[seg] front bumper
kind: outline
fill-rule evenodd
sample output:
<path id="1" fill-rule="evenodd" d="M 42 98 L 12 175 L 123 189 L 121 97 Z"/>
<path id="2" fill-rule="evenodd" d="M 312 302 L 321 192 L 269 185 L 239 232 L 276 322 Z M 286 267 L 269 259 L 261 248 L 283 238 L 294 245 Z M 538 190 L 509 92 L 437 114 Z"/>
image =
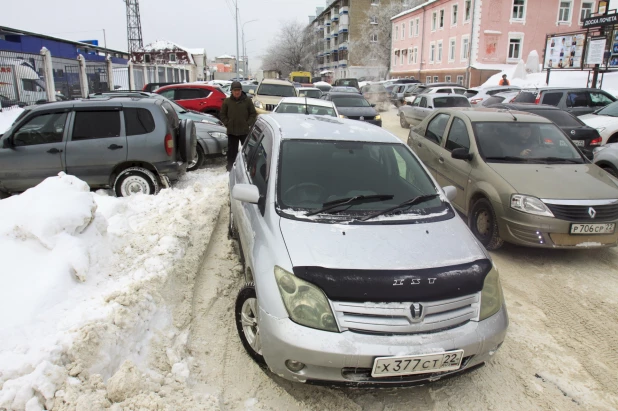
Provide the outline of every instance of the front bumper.
<path id="1" fill-rule="evenodd" d="M 508 324 L 508 316 L 504 304 L 498 313 L 481 322 L 469 322 L 459 327 L 439 332 L 410 335 L 378 335 L 364 334 L 348 331 L 336 333 L 317 330 L 299 325 L 287 318 L 281 319 L 269 315 L 260 308 L 260 333 L 265 361 L 272 372 L 288 380 L 302 382 L 354 385 L 413 385 L 422 382 L 433 381 L 482 366 L 484 362 L 488 361 L 504 340 Z M 448 372 L 385 378 L 371 378 L 371 371 L 375 358 L 387 356 L 416 355 L 443 352 L 458 349 L 464 349 L 464 360 L 460 369 Z M 291 372 L 285 365 L 286 360 L 300 361 L 306 365 L 300 372 Z"/>
<path id="2" fill-rule="evenodd" d="M 211 136 L 209 137 L 198 137 L 198 143 L 203 150 L 205 154 L 209 155 L 216 154 L 221 154 L 227 152 L 228 146 L 228 139 L 219 139 Z"/>
<path id="3" fill-rule="evenodd" d="M 520 245 L 543 248 L 561 248 L 565 249 L 582 248 L 599 248 L 616 246 L 618 242 L 618 229 L 613 235 L 570 235 L 570 227 L 573 222 L 551 217 L 537 216 L 520 212 L 503 205 L 493 204 L 495 211 L 502 210 L 498 215 L 498 222 L 500 237 L 507 242 Z M 609 223 L 614 222 L 618 224 L 618 221 L 598 221 L 598 223 Z"/>
<path id="4" fill-rule="evenodd" d="M 187 163 L 178 161 L 167 161 L 165 162 L 155 163 L 154 165 L 159 175 L 163 179 L 168 179 L 171 181 L 175 181 L 179 179 L 182 175 L 186 173 Z"/>

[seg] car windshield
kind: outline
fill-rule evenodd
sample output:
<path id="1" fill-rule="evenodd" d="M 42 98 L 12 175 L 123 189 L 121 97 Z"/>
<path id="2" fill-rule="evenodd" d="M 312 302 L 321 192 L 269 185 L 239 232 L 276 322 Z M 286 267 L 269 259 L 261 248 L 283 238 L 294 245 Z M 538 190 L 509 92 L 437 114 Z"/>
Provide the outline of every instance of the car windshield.
<path id="1" fill-rule="evenodd" d="M 303 114 L 322 115 L 336 117 L 335 110 L 331 107 L 326 107 L 320 106 L 299 104 L 287 103 L 281 103 L 274 112 L 280 113 L 297 114 Z"/>
<path id="2" fill-rule="evenodd" d="M 288 85 L 272 84 L 261 84 L 256 94 L 264 96 L 292 97 L 296 96 L 296 91 L 293 85 L 287 86 Z"/>
<path id="3" fill-rule="evenodd" d="M 242 85 L 242 88 L 243 92 L 248 93 L 249 93 L 250 90 L 254 90 L 254 92 L 257 88 L 257 85 Z"/>
<path id="4" fill-rule="evenodd" d="M 322 96 L 322 92 L 318 89 L 314 89 L 310 90 L 299 90 L 299 96 L 304 97 L 314 98 L 318 98 L 318 99 Z"/>
<path id="5" fill-rule="evenodd" d="M 295 76 L 292 78 L 293 82 L 303 83 L 308 84 L 306 83 L 311 83 L 311 81 L 310 77 L 299 76 Z"/>
<path id="6" fill-rule="evenodd" d="M 434 108 L 458 107 L 471 107 L 470 103 L 469 103 L 468 99 L 462 96 L 460 97 L 451 96 L 447 97 L 439 97 L 433 99 L 434 104 Z"/>
<path id="7" fill-rule="evenodd" d="M 609 104 L 600 110 L 595 112 L 595 114 L 600 115 L 602 115 L 614 117 L 618 117 L 618 102 L 617 102 Z"/>
<path id="8" fill-rule="evenodd" d="M 362 97 L 346 96 L 331 97 L 333 102 L 337 107 L 370 107 L 370 103 Z"/>
<path id="9" fill-rule="evenodd" d="M 430 215 L 444 216 L 451 215 L 449 206 L 436 194 L 437 190 L 422 166 L 405 145 L 368 142 L 298 140 L 285 140 L 282 145 L 280 170 L 277 184 L 278 208 L 295 216 L 301 218 L 339 200 L 350 199 L 361 196 L 374 196 L 360 201 L 351 201 L 342 206 L 331 209 L 325 217 L 342 218 L 344 215 L 358 217 L 384 210 L 419 196 L 432 195 L 436 196 L 411 206 L 396 210 L 370 222 L 396 217 L 396 219 L 412 219 L 426 217 Z M 304 212 L 295 214 L 292 210 Z M 375 199 L 376 195 L 383 198 Z"/>
<path id="10" fill-rule="evenodd" d="M 570 114 L 562 110 L 553 110 L 547 109 L 545 110 L 533 110 L 529 112 L 533 113 L 546 118 L 550 120 L 560 127 L 578 127 L 585 126 L 577 118 Z"/>
<path id="11" fill-rule="evenodd" d="M 474 131 L 480 153 L 487 162 L 530 163 L 583 163 L 583 159 L 570 140 L 556 125 L 545 123 L 518 123 L 512 121 L 508 122 L 473 122 Z"/>

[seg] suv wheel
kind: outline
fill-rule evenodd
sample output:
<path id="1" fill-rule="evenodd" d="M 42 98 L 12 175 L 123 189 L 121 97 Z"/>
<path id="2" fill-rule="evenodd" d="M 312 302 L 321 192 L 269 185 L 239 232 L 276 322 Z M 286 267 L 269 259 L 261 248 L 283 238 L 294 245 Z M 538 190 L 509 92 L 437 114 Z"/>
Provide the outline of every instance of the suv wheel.
<path id="1" fill-rule="evenodd" d="M 468 219 L 469 219 L 468 223 L 471 230 L 478 240 L 484 245 L 487 250 L 495 250 L 499 248 L 503 245 L 503 241 L 499 235 L 497 220 L 495 213 L 489 201 L 485 198 L 481 198 L 475 202 L 469 215 Z"/>
<path id="2" fill-rule="evenodd" d="M 256 293 L 254 283 L 247 283 L 240 291 L 237 297 L 235 307 L 235 316 L 238 333 L 242 343 L 245 349 L 252 359 L 262 366 L 266 365 L 262 352 L 262 347 L 259 329 L 258 312 L 258 306 Z"/>
<path id="3" fill-rule="evenodd" d="M 117 177 L 114 184 L 114 190 L 117 197 L 127 197 L 139 193 L 150 195 L 158 194 L 159 188 L 158 179 L 153 173 L 146 169 L 139 167 L 131 167 L 121 172 Z"/>
<path id="4" fill-rule="evenodd" d="M 200 168 L 202 165 L 205 159 L 205 155 L 202 149 L 198 143 L 196 152 L 196 156 L 193 161 L 189 162 L 188 164 L 187 171 L 194 171 Z"/>
<path id="5" fill-rule="evenodd" d="M 401 127 L 406 129 L 411 127 L 410 126 L 410 125 L 405 118 L 404 114 L 402 113 L 400 113 L 400 123 Z"/>

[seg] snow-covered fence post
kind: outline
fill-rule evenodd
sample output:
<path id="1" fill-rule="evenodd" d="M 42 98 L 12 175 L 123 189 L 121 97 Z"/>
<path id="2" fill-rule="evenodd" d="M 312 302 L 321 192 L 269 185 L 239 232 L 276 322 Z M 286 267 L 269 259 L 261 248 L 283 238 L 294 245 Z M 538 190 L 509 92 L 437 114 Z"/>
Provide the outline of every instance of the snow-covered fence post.
<path id="1" fill-rule="evenodd" d="M 79 77 L 81 97 L 84 98 L 88 98 L 89 93 L 89 89 L 88 80 L 86 72 L 86 61 L 83 55 L 80 54 L 77 58 L 79 67 Z"/>
<path id="2" fill-rule="evenodd" d="M 53 68 L 50 51 L 47 48 L 43 47 L 40 52 L 40 53 L 43 58 L 43 64 L 44 72 L 43 74 L 45 83 L 47 98 L 50 103 L 56 101 L 55 88 L 55 83 L 53 75 Z"/>
<path id="3" fill-rule="evenodd" d="M 134 70 L 134 66 L 132 61 L 129 61 L 128 64 L 128 76 L 129 86 L 129 90 L 131 90 L 135 89 L 135 84 Z"/>
<path id="4" fill-rule="evenodd" d="M 111 56 L 108 55 L 106 58 L 108 80 L 108 82 L 109 91 L 114 91 L 113 71 L 113 65 L 112 61 Z"/>

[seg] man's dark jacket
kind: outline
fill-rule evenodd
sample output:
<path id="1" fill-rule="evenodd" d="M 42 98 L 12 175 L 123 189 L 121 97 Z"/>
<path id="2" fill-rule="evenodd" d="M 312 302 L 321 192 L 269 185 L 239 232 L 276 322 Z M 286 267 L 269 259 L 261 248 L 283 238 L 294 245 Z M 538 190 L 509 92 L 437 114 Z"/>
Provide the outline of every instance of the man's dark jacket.
<path id="1" fill-rule="evenodd" d="M 225 99 L 220 112 L 220 118 L 224 125 L 226 126 L 228 135 L 247 135 L 255 122 L 257 117 L 257 113 L 252 100 L 247 97 L 246 93 L 243 92 L 238 100 L 232 96 Z"/>

